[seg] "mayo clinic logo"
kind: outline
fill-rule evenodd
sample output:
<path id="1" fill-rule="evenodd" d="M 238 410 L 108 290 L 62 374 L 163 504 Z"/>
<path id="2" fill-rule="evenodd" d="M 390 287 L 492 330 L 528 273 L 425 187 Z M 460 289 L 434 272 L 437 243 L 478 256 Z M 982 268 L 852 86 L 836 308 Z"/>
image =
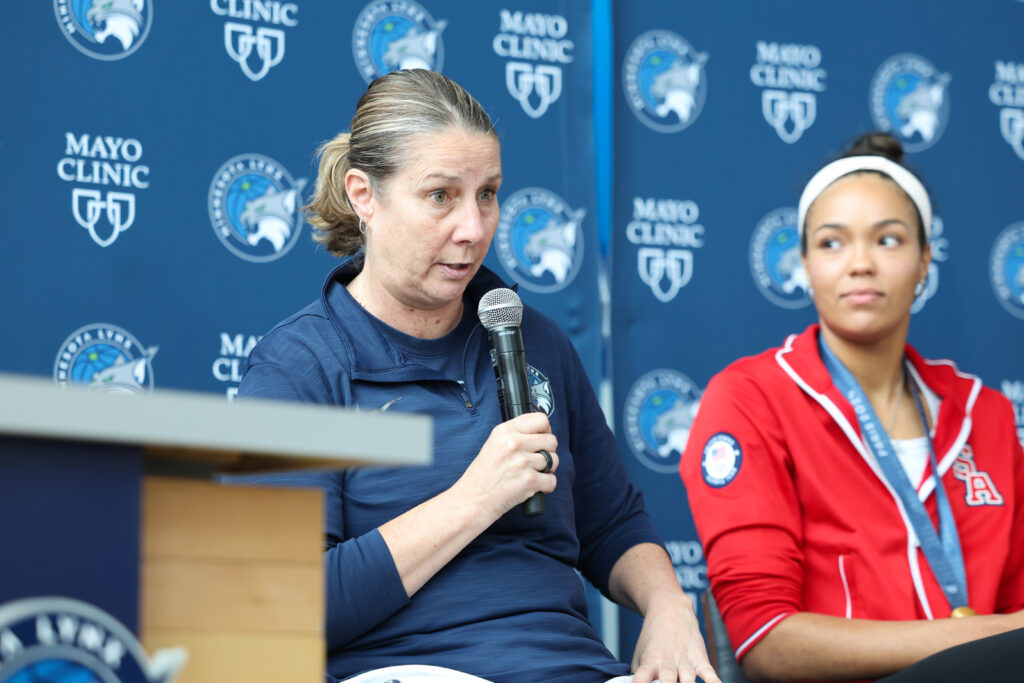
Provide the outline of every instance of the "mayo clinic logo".
<path id="1" fill-rule="evenodd" d="M 626 442 L 639 461 L 653 471 L 664 473 L 676 473 L 681 455 L 686 447 L 692 424 L 697 412 L 702 392 L 692 380 L 677 371 L 666 369 L 658 369 L 646 373 L 637 380 L 628 392 L 623 411 Z"/>
<path id="2" fill-rule="evenodd" d="M 506 272 L 525 288 L 540 293 L 550 293 L 563 289 L 576 277 L 583 260 L 583 233 L 581 226 L 586 209 L 572 209 L 562 198 L 547 190 L 533 187 L 520 190 L 509 197 L 501 206 L 500 219 L 496 237 L 497 255 Z"/>
<path id="3" fill-rule="evenodd" d="M 1000 302 L 1007 311 L 1019 318 L 1024 318 L 1024 222 L 1017 222 L 1009 226 L 998 235 L 992 250 L 990 260 L 990 276 L 993 289 Z"/>
<path id="4" fill-rule="evenodd" d="M 211 369 L 214 379 L 218 382 L 228 384 L 225 391 L 228 401 L 232 401 L 238 393 L 238 385 L 243 376 L 249 355 L 261 337 L 256 335 L 231 334 L 226 332 L 220 332 L 220 356 L 213 361 Z"/>
<path id="5" fill-rule="evenodd" d="M 76 49 L 90 57 L 107 61 L 121 59 L 135 52 L 147 38 L 152 21 L 152 0 L 81 0 L 54 0 L 54 9 L 57 20 L 66 38 Z"/>
<path id="6" fill-rule="evenodd" d="M 357 68 L 367 83 L 394 70 L 419 68 L 441 72 L 444 53 L 441 34 L 448 20 L 435 21 L 423 7 L 412 0 L 379 0 L 366 5 L 356 19 L 352 40 L 353 52 Z"/>
<path id="7" fill-rule="evenodd" d="M 521 12 L 502 9 L 500 13 L 500 32 L 494 38 L 492 45 L 495 55 L 511 58 L 506 64 L 505 77 L 507 89 L 512 97 L 518 101 L 526 114 L 535 119 L 543 116 L 562 93 L 563 73 L 562 66 L 573 61 L 573 41 L 565 38 L 568 32 L 568 23 L 564 16 Z"/>
<path id="8" fill-rule="evenodd" d="M 697 53 L 685 39 L 670 31 L 652 30 L 637 37 L 628 50 L 624 61 L 622 79 L 627 102 L 639 120 L 653 130 L 665 133 L 679 132 L 693 123 L 699 115 L 705 102 L 707 87 L 704 66 L 708 58 L 708 53 Z"/>
<path id="9" fill-rule="evenodd" d="M 227 20 L 224 25 L 224 46 L 229 57 L 238 63 L 244 75 L 254 82 L 262 79 L 271 69 L 282 61 L 285 55 L 285 32 L 283 27 L 293 28 L 299 24 L 296 18 L 298 7 L 296 3 L 272 0 L 252 2 L 248 0 L 210 0 L 210 9 L 214 14 L 232 19 L 240 19 L 246 22 L 260 22 L 256 24 Z"/>
<path id="10" fill-rule="evenodd" d="M 0 679 L 12 683 L 48 682 L 61 683 L 168 683 L 176 678 L 187 657 L 185 650 L 178 648 L 158 651 L 154 657 L 149 658 L 133 634 L 110 614 L 88 603 L 63 597 L 38 597 L 19 600 L 0 605 Z"/>
<path id="11" fill-rule="evenodd" d="M 995 61 L 995 79 L 989 89 L 989 100 L 1000 109 L 1000 131 L 1003 138 L 1020 158 L 1024 161 L 1024 64 L 1009 62 Z"/>
<path id="12" fill-rule="evenodd" d="M 948 121 L 950 106 L 947 90 L 952 75 L 940 73 L 927 59 L 914 54 L 898 54 L 883 62 L 874 75 L 870 87 L 870 109 L 875 125 L 881 130 L 891 133 L 900 140 L 905 150 L 909 152 L 917 152 L 929 148 L 939 139 Z"/>
<path id="13" fill-rule="evenodd" d="M 750 77 L 753 84 L 762 88 L 762 112 L 766 121 L 776 132 L 782 141 L 788 144 L 796 143 L 805 131 L 815 122 L 817 107 L 816 93 L 825 92 L 826 71 L 821 67 L 822 57 L 820 48 L 814 45 L 780 44 L 773 42 L 757 41 L 756 46 L 757 60 L 750 70 Z"/>
<path id="14" fill-rule="evenodd" d="M 143 146 L 138 139 L 65 132 L 65 155 L 57 164 L 57 177 L 66 182 L 76 184 L 71 193 L 71 212 L 77 223 L 88 232 L 93 241 L 101 247 L 110 246 L 121 234 L 132 226 L 136 217 L 136 194 L 128 190 L 145 189 L 149 187 L 149 166 L 139 163 L 143 155 Z M 80 187 L 81 183 L 94 187 Z"/>
<path id="15" fill-rule="evenodd" d="M 807 275 L 803 265 L 799 235 L 797 227 L 798 214 L 796 208 L 786 207 L 774 210 L 762 218 L 754 231 L 749 248 L 750 269 L 757 287 L 768 300 L 780 307 L 790 309 L 799 309 L 811 304 L 807 294 L 809 286 Z"/>
<path id="16" fill-rule="evenodd" d="M 122 328 L 104 323 L 95 323 L 80 328 L 67 337 L 61 346 L 54 363 L 54 378 L 60 386 L 71 384 L 81 385 L 107 392 L 128 393 L 141 393 L 151 391 L 154 383 L 152 361 L 158 350 L 157 346 L 145 347 L 132 335 Z"/>
<path id="17" fill-rule="evenodd" d="M 937 293 L 939 287 L 940 277 L 938 264 L 947 261 L 949 257 L 948 253 L 949 241 L 943 236 L 944 228 L 943 220 L 937 216 L 933 216 L 929 243 L 931 247 L 932 260 L 929 266 L 924 289 L 921 294 L 916 297 L 911 307 L 911 313 L 916 313 L 922 310 L 927 301 Z"/>
<path id="18" fill-rule="evenodd" d="M 276 260 L 288 252 L 296 242 L 302 227 L 300 213 L 301 193 L 307 179 L 295 180 L 279 163 L 265 156 L 257 154 L 243 154 L 230 159 L 215 173 L 208 195 L 209 216 L 215 233 L 226 248 L 240 258 L 260 263 Z"/>
<path id="19" fill-rule="evenodd" d="M 1001 384 L 1001 392 L 1012 402 L 1017 430 L 1018 439 L 1023 447 L 1024 445 L 1024 381 L 1018 380 L 1003 380 Z"/>
<path id="20" fill-rule="evenodd" d="M 633 219 L 626 227 L 626 236 L 630 243 L 638 245 L 637 256 L 638 275 L 643 283 L 649 286 L 654 296 L 663 303 L 671 302 L 681 289 L 688 284 L 692 277 L 694 268 L 694 249 L 704 247 L 704 226 L 698 223 L 700 212 L 698 204 L 691 200 L 662 199 L 635 197 Z"/>
<path id="21" fill-rule="evenodd" d="M 700 596 L 708 587 L 707 569 L 700 542 L 696 540 L 679 540 L 675 541 L 665 541 L 665 548 L 669 555 L 679 584 L 696 605 L 700 605 Z"/>

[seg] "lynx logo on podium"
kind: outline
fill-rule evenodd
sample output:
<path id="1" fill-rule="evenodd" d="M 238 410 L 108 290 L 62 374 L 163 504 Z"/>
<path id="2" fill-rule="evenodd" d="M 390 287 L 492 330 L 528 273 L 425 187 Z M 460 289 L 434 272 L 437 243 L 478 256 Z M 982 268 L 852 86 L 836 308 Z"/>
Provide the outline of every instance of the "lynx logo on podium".
<path id="1" fill-rule="evenodd" d="M 1024 222 L 1018 222 L 1009 226 L 1000 233 L 993 246 L 990 258 L 990 276 L 993 289 L 999 301 L 1008 312 L 1019 318 L 1024 318 Z"/>
<path id="2" fill-rule="evenodd" d="M 136 195 L 129 190 L 145 189 L 149 187 L 149 166 L 140 163 L 144 148 L 138 139 L 65 132 L 65 155 L 57 164 L 57 177 L 66 182 L 76 184 L 71 193 L 71 211 L 76 222 L 87 231 L 94 242 L 101 247 L 110 246 L 121 234 L 132 226 L 136 217 Z M 80 187 L 81 183 L 95 187 Z"/>
<path id="3" fill-rule="evenodd" d="M 638 275 L 643 283 L 648 285 L 656 298 L 663 303 L 671 302 L 681 289 L 691 281 L 694 268 L 694 249 L 704 247 L 704 226 L 698 223 L 700 212 L 698 204 L 691 200 L 662 199 L 634 197 L 634 218 L 626 227 L 626 238 L 633 244 L 638 245 L 637 258 Z"/>
<path id="4" fill-rule="evenodd" d="M 562 65 L 573 62 L 573 41 L 566 38 L 568 31 L 568 21 L 562 15 L 551 15 L 500 9 L 500 32 L 493 38 L 492 47 L 497 56 L 511 58 L 506 64 L 505 76 L 506 86 L 511 96 L 518 101 L 526 114 L 535 119 L 544 115 L 552 104 L 557 101 L 562 93 L 563 75 Z"/>
<path id="5" fill-rule="evenodd" d="M 511 195 L 501 206 L 501 215 L 496 235 L 497 255 L 506 272 L 525 288 L 540 293 L 551 293 L 565 288 L 577 276 L 583 260 L 583 233 L 581 226 L 586 209 L 573 209 L 558 195 L 542 188 L 525 188 Z"/>
<path id="6" fill-rule="evenodd" d="M 757 62 L 750 68 L 750 77 L 753 84 L 762 88 L 762 112 L 766 121 L 776 132 L 782 141 L 788 144 L 796 143 L 805 131 L 812 126 L 816 119 L 817 105 L 816 93 L 825 92 L 826 70 L 821 67 L 822 57 L 820 48 L 814 45 L 780 44 L 775 42 L 757 41 L 756 46 Z"/>
<path id="7" fill-rule="evenodd" d="M 95 59 L 107 61 L 122 59 L 134 53 L 146 39 L 152 22 L 152 0 L 59 0 L 54 0 L 54 9 L 57 20 L 65 36 L 74 47 L 84 54 Z"/>
<path id="8" fill-rule="evenodd" d="M 441 34 L 447 24 L 447 20 L 435 20 L 422 6 L 412 0 L 378 0 L 365 6 L 356 19 L 352 38 L 353 54 L 357 68 L 367 83 L 394 70 L 419 68 L 441 72 L 443 65 L 444 50 Z"/>
<path id="9" fill-rule="evenodd" d="M 630 448 L 639 461 L 653 471 L 663 473 L 676 473 L 681 455 L 686 447 L 693 421 L 697 412 L 702 392 L 696 384 L 682 373 L 667 369 L 658 369 L 646 373 L 637 380 L 628 392 L 623 410 L 624 434 Z"/>
<path id="10" fill-rule="evenodd" d="M 797 223 L 798 216 L 795 208 L 785 207 L 770 212 L 759 222 L 752 236 L 749 251 L 750 268 L 755 282 L 762 294 L 775 305 L 789 309 L 800 309 L 811 303 L 807 295 L 809 283 L 801 258 L 801 249 Z"/>
<path id="11" fill-rule="evenodd" d="M 876 71 L 870 86 L 870 109 L 875 124 L 879 129 L 890 133 L 900 140 L 905 150 L 909 152 L 918 152 L 933 146 L 941 136 L 948 121 L 950 108 L 948 90 L 951 74 L 942 73 L 928 60 L 915 54 L 898 54 L 886 60 Z"/>
<path id="12" fill-rule="evenodd" d="M 152 361 L 158 350 L 157 346 L 145 347 L 131 334 L 123 328 L 103 323 L 96 323 L 82 327 L 71 333 L 61 346 L 54 364 L 54 378 L 60 386 L 71 384 L 82 385 L 105 392 L 122 393 L 141 393 L 151 391 L 154 383 Z"/>
<path id="13" fill-rule="evenodd" d="M 210 0 L 210 8 L 214 14 L 232 19 L 224 23 L 224 46 L 229 57 L 238 63 L 244 75 L 254 82 L 260 80 L 284 59 L 286 34 L 282 27 L 292 28 L 298 25 L 298 4 L 273 0 Z M 244 23 L 237 19 L 260 24 Z"/>
<path id="14" fill-rule="evenodd" d="M 0 605 L 0 680 L 12 683 L 50 682 L 57 683 L 170 683 L 176 679 L 187 658 L 185 650 L 176 648 L 158 651 L 152 658 L 148 657 L 136 638 L 125 626 L 107 612 L 82 601 L 60 597 L 39 597 L 19 600 Z"/>
<path id="15" fill-rule="evenodd" d="M 301 192 L 306 182 L 304 178 L 297 181 L 276 161 L 260 154 L 244 154 L 230 159 L 215 173 L 208 195 L 209 216 L 214 230 L 223 245 L 236 256 L 249 261 L 260 263 L 276 260 L 288 252 L 295 244 L 301 231 Z"/>
<path id="16" fill-rule="evenodd" d="M 653 130 L 664 133 L 676 133 L 688 127 L 699 117 L 705 101 L 707 89 L 705 69 L 708 53 L 697 53 L 687 41 L 673 32 L 662 30 L 652 30 L 636 38 L 627 52 L 623 65 L 622 79 L 627 102 L 634 113 L 642 123 Z"/>
<path id="17" fill-rule="evenodd" d="M 1000 109 L 1000 133 L 1020 159 L 1024 160 L 1024 64 L 1011 62 L 995 61 L 995 79 L 989 89 L 989 100 Z"/>

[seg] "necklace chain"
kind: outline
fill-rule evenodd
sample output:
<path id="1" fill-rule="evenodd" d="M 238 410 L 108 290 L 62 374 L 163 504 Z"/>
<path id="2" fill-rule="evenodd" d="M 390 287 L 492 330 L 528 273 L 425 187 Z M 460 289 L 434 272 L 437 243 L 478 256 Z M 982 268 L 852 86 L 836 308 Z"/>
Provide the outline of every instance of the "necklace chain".
<path id="1" fill-rule="evenodd" d="M 906 376 L 905 367 L 901 367 L 901 378 L 894 391 L 894 398 L 893 396 L 894 405 L 891 411 L 888 427 L 886 428 L 887 433 L 891 433 L 902 402 L 902 388 L 904 387 L 906 380 Z"/>

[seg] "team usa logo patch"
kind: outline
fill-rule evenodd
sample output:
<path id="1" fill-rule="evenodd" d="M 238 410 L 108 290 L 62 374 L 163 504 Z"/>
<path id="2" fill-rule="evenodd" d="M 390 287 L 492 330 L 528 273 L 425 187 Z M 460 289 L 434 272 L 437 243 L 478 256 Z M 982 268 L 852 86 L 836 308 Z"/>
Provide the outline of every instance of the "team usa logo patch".
<path id="1" fill-rule="evenodd" d="M 145 347 L 132 335 L 122 328 L 110 324 L 96 323 L 79 328 L 68 337 L 61 346 L 54 364 L 54 378 L 60 386 L 71 384 L 87 386 L 104 392 L 125 393 L 141 393 L 151 391 L 153 387 L 153 374 L 152 361 L 158 350 L 157 346 Z"/>
<path id="2" fill-rule="evenodd" d="M 702 453 L 701 466 L 702 475 L 706 484 L 714 488 L 720 488 L 724 487 L 733 481 L 737 475 L 742 464 L 742 450 L 738 442 L 732 435 L 725 432 L 721 432 L 712 436 L 705 445 Z"/>
<path id="3" fill-rule="evenodd" d="M 496 237 L 497 255 L 507 273 L 526 289 L 542 293 L 550 293 L 561 290 L 571 283 L 579 271 L 583 260 L 583 231 L 581 225 L 586 213 L 585 209 L 573 209 L 559 196 L 547 190 L 533 187 L 519 190 L 501 204 L 500 219 Z"/>
<path id="4" fill-rule="evenodd" d="M 993 247 L 990 258 L 990 278 L 993 289 L 1000 302 L 1007 311 L 1019 318 L 1024 318 L 1024 222 L 1017 222 L 1004 229 L 997 238 Z"/>
<path id="5" fill-rule="evenodd" d="M 965 483 L 965 501 L 968 506 L 975 507 L 985 505 L 1002 506 L 1005 500 L 996 488 L 989 474 L 978 470 L 974 459 L 972 447 L 968 444 L 962 450 L 952 465 L 954 476 Z"/>
<path id="6" fill-rule="evenodd" d="M 757 287 L 768 300 L 781 308 L 798 309 L 807 306 L 810 302 L 808 295 L 809 283 L 803 264 L 797 223 L 798 217 L 796 209 L 786 207 L 774 210 L 761 219 L 752 236 L 749 251 L 750 269 Z"/>
<path id="7" fill-rule="evenodd" d="M 870 109 L 875 124 L 879 129 L 890 133 L 900 140 L 905 150 L 909 152 L 919 152 L 935 144 L 943 132 L 949 117 L 950 105 L 947 89 L 952 76 L 947 73 L 941 73 L 929 60 L 914 54 L 898 54 L 885 61 L 876 72 L 870 85 Z"/>
<path id="8" fill-rule="evenodd" d="M 90 57 L 107 61 L 121 59 L 130 55 L 138 49 L 148 36 L 152 20 L 152 0 L 54 0 L 54 9 L 57 20 L 66 38 L 76 49 Z"/>
<path id="9" fill-rule="evenodd" d="M 531 365 L 527 364 L 527 374 L 530 387 L 532 402 L 539 411 L 544 413 L 550 418 L 554 412 L 554 404 L 550 382 L 547 376 Z"/>
<path id="10" fill-rule="evenodd" d="M 300 207 L 302 201 L 301 194 L 307 179 L 294 180 L 285 168 L 268 157 L 257 154 L 246 154 L 233 157 L 217 171 L 211 184 L 208 197 L 209 216 L 216 235 L 227 249 L 242 259 L 260 263 L 276 260 L 286 254 L 295 244 L 301 231 L 302 223 Z"/>
<path id="11" fill-rule="evenodd" d="M 178 648 L 158 651 L 152 658 L 148 657 L 133 634 L 115 618 L 99 608 L 77 600 L 58 597 L 43 597 L 18 600 L 0 606 L 0 681 L 11 683 L 168 683 L 175 680 L 186 659 L 185 651 Z"/>
<path id="12" fill-rule="evenodd" d="M 699 53 L 684 39 L 675 33 L 664 30 L 652 30 L 637 37 L 627 51 L 623 66 L 623 85 L 628 104 L 639 120 L 653 130 L 665 133 L 679 132 L 690 126 L 700 115 L 706 98 L 707 81 L 704 67 L 708 59 L 708 53 Z"/>
<path id="13" fill-rule="evenodd" d="M 627 395 L 623 412 L 624 429 L 625 437 L 630 448 L 639 461 L 652 470 L 663 473 L 677 473 L 680 457 L 687 445 L 692 424 L 698 410 L 701 391 L 695 383 L 682 373 L 667 369 L 658 369 L 646 373 L 635 382 Z"/>
<path id="14" fill-rule="evenodd" d="M 419 68 L 440 72 L 443 66 L 444 50 L 441 34 L 448 22 L 444 19 L 435 21 L 426 9 L 412 0 L 380 0 L 366 5 L 356 19 L 352 40 L 354 58 L 357 68 L 367 83 L 394 70 Z"/>

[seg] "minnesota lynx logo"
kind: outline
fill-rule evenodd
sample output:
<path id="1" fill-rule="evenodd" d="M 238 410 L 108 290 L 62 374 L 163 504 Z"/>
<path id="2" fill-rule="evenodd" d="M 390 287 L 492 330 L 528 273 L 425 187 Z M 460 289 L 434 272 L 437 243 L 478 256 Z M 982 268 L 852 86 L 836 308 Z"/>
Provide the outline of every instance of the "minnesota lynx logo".
<path id="1" fill-rule="evenodd" d="M 1002 231 L 995 241 L 990 258 L 990 277 L 993 289 L 1004 308 L 1014 316 L 1024 319 L 1024 222 L 1019 222 L 1011 225 Z"/>
<path id="2" fill-rule="evenodd" d="M 929 243 L 931 247 L 932 260 L 929 266 L 924 289 L 915 299 L 911 307 L 911 312 L 916 313 L 922 310 L 927 301 L 937 293 L 940 281 L 939 264 L 948 260 L 948 254 L 949 242 L 947 238 L 943 237 L 944 227 L 943 219 L 933 215 Z"/>
<path id="3" fill-rule="evenodd" d="M 138 393 L 153 390 L 152 360 L 158 350 L 157 346 L 145 347 L 132 335 L 121 327 L 100 323 L 96 323 L 82 327 L 71 334 L 62 344 L 54 365 L 54 379 L 62 386 L 69 384 L 85 385 L 105 392 Z"/>
<path id="4" fill-rule="evenodd" d="M 634 197 L 634 210 L 633 219 L 626 227 L 627 239 L 633 244 L 638 245 L 637 258 L 638 275 L 643 283 L 650 287 L 653 295 L 661 302 L 667 303 L 674 299 L 680 290 L 689 283 L 694 271 L 694 249 L 704 247 L 704 226 L 698 223 L 700 213 L 698 205 L 692 200 L 661 199 Z"/>
<path id="5" fill-rule="evenodd" d="M 586 209 L 573 209 L 557 195 L 541 188 L 527 188 L 516 192 L 501 205 L 501 216 L 496 236 L 498 257 L 509 275 L 526 288 L 536 292 L 549 293 L 563 289 L 575 278 L 583 260 L 583 232 L 581 226 Z"/>
<path id="6" fill-rule="evenodd" d="M 224 46 L 229 57 L 238 63 L 244 75 L 253 81 L 261 80 L 271 69 L 282 61 L 285 55 L 285 32 L 281 27 L 295 27 L 299 23 L 295 17 L 298 11 L 297 4 L 272 0 L 240 3 L 235 0 L 210 0 L 210 8 L 215 14 L 233 19 L 262 22 L 262 26 L 227 20 L 224 25 Z"/>
<path id="7" fill-rule="evenodd" d="M 101 247 L 108 247 L 125 231 L 133 225 L 136 217 L 136 195 L 128 190 L 149 188 L 149 166 L 140 163 L 144 148 L 138 139 L 65 132 L 65 156 L 57 163 L 57 172 L 62 181 L 79 185 L 84 183 L 95 187 L 73 187 L 71 194 L 71 213 L 77 223 L 86 230 L 93 241 Z"/>
<path id="8" fill-rule="evenodd" d="M 527 364 L 527 372 L 530 388 L 532 401 L 538 410 L 551 417 L 554 411 L 554 404 L 550 382 L 547 376 L 531 365 Z"/>
<path id="9" fill-rule="evenodd" d="M 301 230 L 301 223 L 298 213 L 305 179 L 294 180 L 289 173 L 274 160 L 259 154 L 248 154 L 233 157 L 217 171 L 211 184 L 208 197 L 209 214 L 215 233 L 226 248 L 239 257 L 254 262 L 267 262 L 281 257 L 293 247 Z"/>
<path id="10" fill-rule="evenodd" d="M 187 657 L 183 649 L 177 648 L 159 651 L 152 658 L 148 657 L 131 631 L 108 613 L 88 603 L 61 597 L 40 597 L 19 600 L 0 605 L 0 679 L 9 683 L 49 682 L 61 683 L 170 683 L 175 680 Z"/>
<path id="11" fill-rule="evenodd" d="M 573 62 L 573 41 L 565 38 L 568 32 L 568 23 L 564 16 L 521 12 L 502 9 L 500 13 L 500 33 L 495 36 L 492 45 L 497 56 L 512 58 L 506 65 L 505 79 L 507 88 L 511 96 L 518 101 L 526 114 L 535 119 L 544 115 L 548 109 L 561 96 L 563 76 L 562 65 Z"/>
<path id="12" fill-rule="evenodd" d="M 651 129 L 666 133 L 678 132 L 692 124 L 700 114 L 705 100 L 707 88 L 704 66 L 708 58 L 708 53 L 697 53 L 687 41 L 673 32 L 654 29 L 637 37 L 627 52 L 623 67 L 623 83 L 627 101 L 637 118 Z"/>
<path id="13" fill-rule="evenodd" d="M 816 45 L 780 44 L 772 42 L 758 41 L 756 45 L 757 61 L 751 68 L 750 75 L 753 84 L 762 88 L 762 112 L 767 124 L 771 125 L 784 143 L 792 144 L 799 140 L 803 133 L 815 123 L 817 108 L 816 93 L 824 92 L 826 72 L 821 66 L 822 58 L 820 49 Z"/>
<path id="14" fill-rule="evenodd" d="M 751 240 L 749 254 L 751 272 L 760 291 L 768 300 L 780 307 L 791 309 L 803 308 L 810 303 L 807 295 L 809 284 L 801 257 L 801 249 L 797 225 L 797 210 L 787 207 L 773 210 L 758 223 Z"/>
<path id="15" fill-rule="evenodd" d="M 1000 108 L 1000 131 L 1003 138 L 1020 158 L 1024 161 L 1024 64 L 1009 62 L 995 61 L 995 79 L 989 90 L 990 102 Z"/>
<path id="16" fill-rule="evenodd" d="M 423 7 L 412 0 L 380 0 L 367 4 L 356 19 L 352 41 L 354 57 L 358 69 L 367 83 L 394 70 L 420 68 L 440 72 L 443 65 L 443 44 L 441 34 L 448 20 L 435 21 Z"/>
<path id="17" fill-rule="evenodd" d="M 54 0 L 54 9 L 57 20 L 65 36 L 74 47 L 84 54 L 99 60 L 116 60 L 126 57 L 136 51 L 148 35 L 152 19 L 152 0 Z"/>
<path id="18" fill-rule="evenodd" d="M 940 137 L 948 120 L 950 105 L 947 91 L 951 76 L 940 72 L 927 60 L 915 54 L 898 54 L 886 60 L 875 73 L 870 86 L 871 112 L 876 126 L 900 139 L 905 149 L 910 152 L 921 151 L 933 145 Z"/>
<path id="19" fill-rule="evenodd" d="M 691 427 L 697 412 L 702 391 L 686 376 L 674 370 L 658 369 L 646 373 L 636 381 L 628 393 L 623 412 L 623 419 L 627 443 L 640 462 L 656 472 L 673 473 L 677 471 L 680 457 L 688 442 Z"/>

